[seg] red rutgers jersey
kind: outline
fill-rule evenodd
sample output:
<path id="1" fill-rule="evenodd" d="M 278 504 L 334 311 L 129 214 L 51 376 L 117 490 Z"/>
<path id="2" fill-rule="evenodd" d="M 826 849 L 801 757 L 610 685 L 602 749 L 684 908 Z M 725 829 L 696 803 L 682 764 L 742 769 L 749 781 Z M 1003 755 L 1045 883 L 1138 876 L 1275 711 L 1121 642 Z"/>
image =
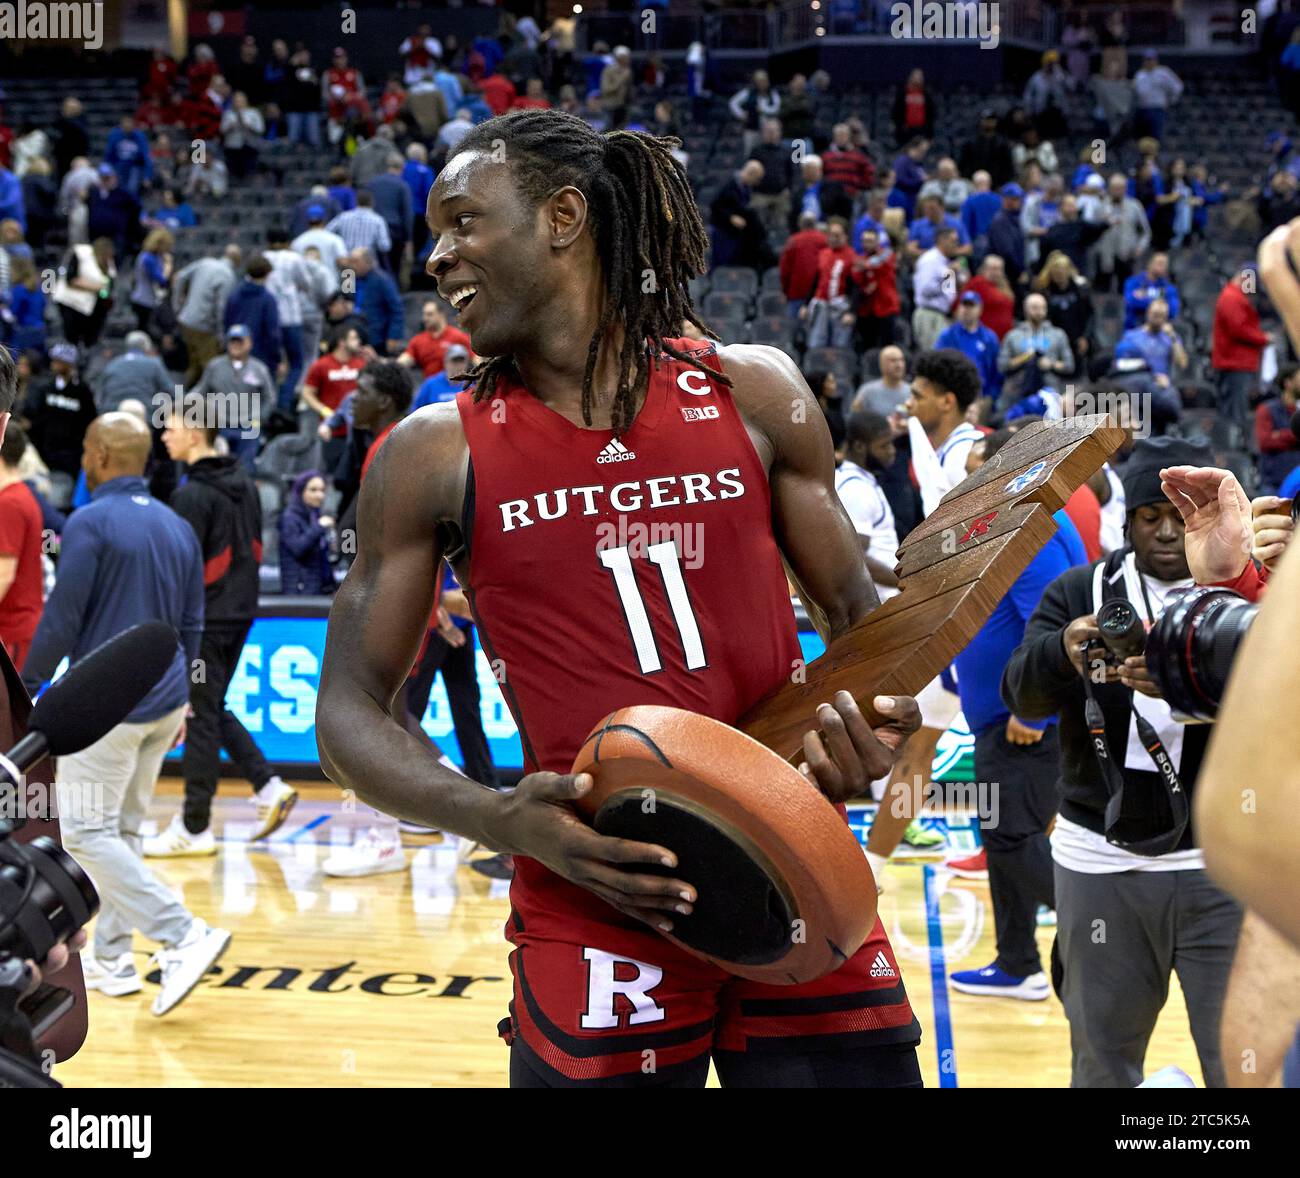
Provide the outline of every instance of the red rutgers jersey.
<path id="1" fill-rule="evenodd" d="M 627 434 L 579 428 L 515 384 L 503 385 L 490 400 L 475 404 L 467 392 L 456 397 L 472 459 L 468 594 L 484 648 L 520 731 L 526 771 L 567 772 L 592 727 L 614 709 L 643 703 L 679 707 L 731 723 L 756 702 L 789 679 L 801 654 L 787 583 L 772 531 L 769 481 L 728 388 L 689 365 L 664 355 L 652 368 L 646 400 Z M 583 906 L 609 918 L 609 909 L 587 891 L 572 887 Z M 712 346 L 677 339 L 678 350 L 697 348 L 712 367 L 718 363 Z M 529 863 L 519 873 L 527 885 L 539 869 Z"/>
<path id="2" fill-rule="evenodd" d="M 688 364 L 664 355 L 652 365 L 645 402 L 626 434 L 580 428 L 539 402 L 516 381 L 500 384 L 494 396 L 476 405 L 468 392 L 456 397 L 472 461 L 464 511 L 469 571 L 463 581 L 485 651 L 520 731 L 526 769 L 567 773 L 592 727 L 614 709 L 641 704 L 678 706 L 730 724 L 789 678 L 802 654 L 785 574 L 772 530 L 769 480 L 728 387 Z M 508 935 L 517 948 L 511 962 L 517 986 L 509 1033 L 552 1082 L 581 1082 L 637 1072 L 647 1045 L 666 1052 L 663 1062 L 683 1065 L 712 1049 L 745 1050 L 750 1039 L 850 1034 L 896 1043 L 916 1040 L 915 1023 L 881 925 L 846 966 L 809 987 L 769 987 L 741 981 L 694 957 L 533 860 L 517 856 Z M 714 367 L 721 365 L 713 345 L 679 338 L 671 343 Z"/>

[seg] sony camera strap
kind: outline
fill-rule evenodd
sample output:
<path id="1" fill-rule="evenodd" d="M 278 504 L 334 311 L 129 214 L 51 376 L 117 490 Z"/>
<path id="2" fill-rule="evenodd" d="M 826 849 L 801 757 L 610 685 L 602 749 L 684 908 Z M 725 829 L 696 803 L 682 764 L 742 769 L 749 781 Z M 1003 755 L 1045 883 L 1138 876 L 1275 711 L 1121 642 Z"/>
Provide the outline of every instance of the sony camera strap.
<path id="1" fill-rule="evenodd" d="M 1190 811 L 1186 794 L 1169 753 L 1152 725 L 1133 705 L 1133 689 L 1124 688 L 1141 742 L 1153 760 L 1168 802 L 1172 826 L 1159 834 L 1134 837 L 1123 817 L 1126 788 L 1123 773 L 1111 754 L 1106 738 L 1104 713 L 1095 696 L 1091 674 L 1084 674 L 1085 716 L 1097 761 L 1109 794 L 1104 820 L 1106 840 L 1111 844 L 1138 855 L 1157 856 L 1176 849 L 1187 826 Z M 1104 601 L 1127 596 L 1119 586 L 1123 585 L 1122 567 L 1130 549 L 1120 549 L 1109 556 L 1100 572 L 1100 595 Z M 1148 623 L 1154 622 L 1154 614 L 1144 581 L 1138 573 Z"/>

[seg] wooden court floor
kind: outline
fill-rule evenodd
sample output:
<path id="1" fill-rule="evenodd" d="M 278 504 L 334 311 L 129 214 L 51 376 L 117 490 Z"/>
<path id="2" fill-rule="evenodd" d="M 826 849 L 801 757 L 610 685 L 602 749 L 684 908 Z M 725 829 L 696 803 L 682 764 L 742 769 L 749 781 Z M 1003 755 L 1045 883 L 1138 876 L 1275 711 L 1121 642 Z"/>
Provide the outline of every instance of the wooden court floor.
<path id="1" fill-rule="evenodd" d="M 143 993 L 115 999 L 91 993 L 88 1042 L 55 1076 L 67 1086 L 199 1086 L 499 1086 L 505 1083 L 508 1051 L 495 1033 L 510 997 L 507 947 L 500 930 L 508 912 L 507 887 L 457 863 L 457 849 L 439 837 L 405 837 L 409 871 L 361 879 L 327 879 L 318 868 L 332 846 L 348 843 L 366 827 L 365 810 L 348 810 L 335 786 L 317 783 L 299 785 L 302 797 L 286 825 L 264 844 L 248 844 L 252 814 L 245 783 L 223 782 L 214 813 L 220 853 L 211 859 L 151 861 L 194 913 L 233 931 L 233 942 L 215 971 L 181 1006 L 161 1020 L 148 1013 L 157 985 L 147 979 Z M 879 906 L 923 1030 L 921 1061 L 927 1087 L 1065 1087 L 1069 1079 L 1068 1029 L 1056 998 L 1039 1003 L 962 996 L 943 982 L 948 970 L 982 966 L 993 959 L 993 923 L 986 884 L 953 878 L 934 857 L 892 862 Z M 1176 1064 L 1202 1083 L 1176 978 L 1147 1056 L 1148 1074 L 1167 1064 Z M 179 782 L 164 778 L 152 808 L 161 828 L 178 806 Z M 137 936 L 137 965 L 143 970 L 154 947 Z M 1039 929 L 1045 962 L 1052 931 Z"/>

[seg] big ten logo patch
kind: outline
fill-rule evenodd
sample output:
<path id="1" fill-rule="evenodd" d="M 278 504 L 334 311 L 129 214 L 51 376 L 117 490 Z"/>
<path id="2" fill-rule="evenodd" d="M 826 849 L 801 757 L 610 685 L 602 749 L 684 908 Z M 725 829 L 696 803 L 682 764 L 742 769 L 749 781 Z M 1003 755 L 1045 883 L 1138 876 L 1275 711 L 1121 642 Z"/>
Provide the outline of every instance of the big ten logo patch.
<path id="1" fill-rule="evenodd" d="M 683 419 L 688 422 L 718 419 L 720 415 L 719 408 L 715 405 L 705 405 L 703 406 L 689 406 L 681 408 Z"/>

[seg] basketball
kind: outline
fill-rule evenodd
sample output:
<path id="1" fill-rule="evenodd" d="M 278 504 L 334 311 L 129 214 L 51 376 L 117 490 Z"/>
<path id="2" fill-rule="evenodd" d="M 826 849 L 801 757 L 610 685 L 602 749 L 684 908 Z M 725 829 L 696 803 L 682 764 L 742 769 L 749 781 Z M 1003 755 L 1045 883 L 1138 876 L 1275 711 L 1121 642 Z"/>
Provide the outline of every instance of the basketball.
<path id="1" fill-rule="evenodd" d="M 599 834 L 664 844 L 680 858 L 675 874 L 698 888 L 693 914 L 679 919 L 669 939 L 735 975 L 770 984 L 798 984 L 819 978 L 836 968 L 862 945 L 876 920 L 876 890 L 869 866 L 841 814 L 795 767 L 741 732 L 707 717 L 670 707 L 644 706 L 616 710 L 595 727 L 576 757 L 572 771 L 592 774 L 594 787 L 579 804 Z"/>

